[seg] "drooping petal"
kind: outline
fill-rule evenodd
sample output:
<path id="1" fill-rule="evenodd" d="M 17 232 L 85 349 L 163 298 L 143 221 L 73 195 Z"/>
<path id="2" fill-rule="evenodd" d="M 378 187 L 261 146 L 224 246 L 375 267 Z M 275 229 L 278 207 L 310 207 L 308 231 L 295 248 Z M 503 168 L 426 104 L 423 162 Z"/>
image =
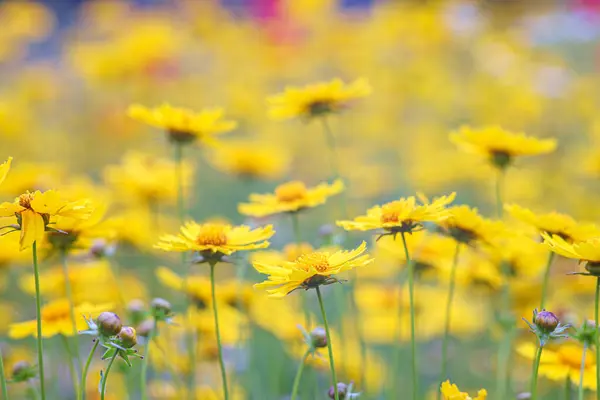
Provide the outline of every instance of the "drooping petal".
<path id="1" fill-rule="evenodd" d="M 40 241 L 43 239 L 45 231 L 45 223 L 43 217 L 39 214 L 31 210 L 24 210 L 21 214 L 22 219 L 21 224 L 20 249 L 23 250 L 31 246 L 36 241 Z"/>

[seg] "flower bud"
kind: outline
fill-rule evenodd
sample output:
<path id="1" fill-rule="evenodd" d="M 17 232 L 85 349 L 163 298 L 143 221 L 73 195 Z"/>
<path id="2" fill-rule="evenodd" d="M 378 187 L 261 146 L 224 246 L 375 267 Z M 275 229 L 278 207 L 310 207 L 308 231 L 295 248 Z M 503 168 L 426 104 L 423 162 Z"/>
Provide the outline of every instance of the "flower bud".
<path id="1" fill-rule="evenodd" d="M 553 313 L 545 310 L 541 310 L 536 316 L 534 321 L 535 325 L 539 327 L 539 329 L 543 331 L 548 333 L 553 332 L 558 325 L 559 321 L 558 317 Z"/>
<path id="2" fill-rule="evenodd" d="M 154 323 L 153 319 L 147 319 L 140 323 L 136 329 L 137 334 L 143 337 L 147 337 L 151 334 L 150 333 L 154 327 Z"/>
<path id="3" fill-rule="evenodd" d="M 152 300 L 151 304 L 151 308 L 154 316 L 161 317 L 167 316 L 170 315 L 172 310 L 170 302 L 164 299 L 160 298 L 156 298 Z"/>
<path id="4" fill-rule="evenodd" d="M 27 371 L 31 366 L 29 362 L 22 360 L 17 362 L 13 365 L 12 374 L 13 377 L 17 377 L 23 374 L 23 372 Z"/>
<path id="5" fill-rule="evenodd" d="M 325 329 L 321 327 L 317 327 L 311 331 L 310 336 L 312 344 L 313 347 L 318 348 L 322 348 L 327 347 L 327 338 L 326 331 Z"/>
<path id="6" fill-rule="evenodd" d="M 101 336 L 112 336 L 116 335 L 120 332 L 122 327 L 122 323 L 118 315 L 112 312 L 103 312 L 97 317 L 96 322 L 98 329 Z"/>
<path id="7" fill-rule="evenodd" d="M 22 360 L 24 361 L 19 361 L 14 364 L 12 371 L 12 380 L 15 382 L 23 382 L 27 381 L 36 377 L 37 373 L 37 367 L 32 366 L 29 362 Z"/>
<path id="8" fill-rule="evenodd" d="M 137 339 L 136 330 L 132 327 L 128 326 L 124 326 L 121 330 L 118 335 L 118 337 L 120 340 L 122 345 L 126 348 L 130 348 L 136 345 L 137 343 Z"/>
<path id="9" fill-rule="evenodd" d="M 330 236 L 334 234 L 334 226 L 330 224 L 325 224 L 321 226 L 320 225 L 318 232 L 319 236 Z"/>
<path id="10" fill-rule="evenodd" d="M 348 386 L 344 383 L 341 382 L 337 383 L 337 387 L 339 400 L 343 400 L 346 398 Z M 335 390 L 333 386 L 331 386 L 329 390 L 328 395 L 330 399 L 335 399 Z"/>

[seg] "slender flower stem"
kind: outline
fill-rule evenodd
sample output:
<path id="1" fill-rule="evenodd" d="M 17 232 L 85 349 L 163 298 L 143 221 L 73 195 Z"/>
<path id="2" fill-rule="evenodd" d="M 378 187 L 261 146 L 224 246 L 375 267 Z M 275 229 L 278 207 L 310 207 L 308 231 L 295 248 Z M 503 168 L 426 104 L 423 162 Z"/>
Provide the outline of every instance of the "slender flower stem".
<path id="1" fill-rule="evenodd" d="M 174 149 L 175 174 L 177 197 L 177 209 L 179 221 L 182 224 L 184 221 L 185 213 L 183 186 L 183 144 L 175 142 L 173 146 Z"/>
<path id="2" fill-rule="evenodd" d="M 414 400 L 418 399 L 419 388 L 418 375 L 418 369 L 415 332 L 415 319 L 414 288 L 414 264 L 410 256 L 406 239 L 406 234 L 402 231 L 402 239 L 404 248 L 408 271 L 409 296 L 410 318 L 411 340 L 412 375 L 413 391 L 412 398 Z"/>
<path id="3" fill-rule="evenodd" d="M 65 290 L 68 302 L 69 302 L 69 311 L 74 337 L 75 346 L 74 347 L 74 353 L 77 363 L 77 370 L 81 369 L 81 361 L 78 342 L 77 329 L 76 317 L 74 309 L 75 305 L 73 298 L 73 293 L 69 273 L 69 269 L 66 251 L 62 251 L 61 256 L 62 266 L 65 283 Z"/>
<path id="4" fill-rule="evenodd" d="M 595 322 L 596 330 L 598 330 L 599 324 L 599 312 L 600 290 L 600 275 L 597 279 L 595 297 Z M 596 358 L 596 364 L 600 363 L 600 334 L 597 333 L 595 336 Z M 597 365 L 596 372 L 596 377 L 597 387 L 600 388 L 600 365 Z M 600 390 L 597 390 L 596 393 L 597 399 L 600 400 Z"/>
<path id="5" fill-rule="evenodd" d="M 292 392 L 291 396 L 291 400 L 296 400 L 299 386 L 301 379 L 302 374 L 305 366 L 306 360 L 311 351 L 311 349 L 307 349 L 307 350 L 302 358 L 300 363 L 294 380 Z"/>
<path id="6" fill-rule="evenodd" d="M 460 249 L 460 242 L 457 242 L 451 269 L 449 288 L 446 306 L 445 324 L 445 328 L 442 346 L 442 366 L 441 370 L 442 372 L 440 381 L 444 381 L 447 377 L 447 358 L 448 342 L 450 334 L 451 324 L 451 313 L 456 281 L 456 272 Z M 440 393 L 438 393 L 438 400 L 440 397 Z"/>
<path id="7" fill-rule="evenodd" d="M 38 362 L 40 385 L 41 400 L 46 400 L 45 389 L 44 367 L 43 362 L 43 342 L 42 331 L 41 308 L 41 302 L 40 285 L 37 254 L 37 242 L 34 240 L 32 247 L 33 261 L 35 285 L 36 297 L 37 344 Z"/>
<path id="8" fill-rule="evenodd" d="M 75 396 L 78 396 L 79 391 L 78 384 L 78 377 L 75 366 L 73 353 L 69 344 L 69 341 L 67 337 L 63 335 L 60 335 L 63 341 L 64 346 L 68 356 L 69 361 L 68 364 L 72 380 L 73 387 Z"/>
<path id="9" fill-rule="evenodd" d="M 503 216 L 503 185 L 505 173 L 505 168 L 499 168 L 497 174 L 495 186 L 496 208 L 497 217 L 501 219 Z"/>
<path id="10" fill-rule="evenodd" d="M 101 390 L 101 400 L 105 400 L 106 387 L 108 376 L 112 366 L 116 358 L 119 353 L 119 350 L 115 349 L 115 353 L 114 354 L 111 358 L 108 365 L 105 373 L 103 376 Z"/>
<path id="11" fill-rule="evenodd" d="M 79 384 L 80 392 L 80 396 L 79 396 L 81 400 L 85 400 L 86 396 L 86 384 L 87 374 L 94 354 L 99 344 L 99 339 L 94 339 L 94 343 L 89 354 L 83 369 L 81 377 L 80 386 Z"/>
<path id="12" fill-rule="evenodd" d="M 571 400 L 572 386 L 572 385 L 569 373 L 568 375 L 567 373 L 565 384 L 565 399 L 567 400 Z"/>
<path id="13" fill-rule="evenodd" d="M 543 348 L 542 344 L 538 348 L 534 362 L 533 367 L 533 371 L 531 381 L 531 400 L 536 400 L 537 398 L 537 387 L 538 373 L 541 356 Z"/>
<path id="14" fill-rule="evenodd" d="M 509 382 L 511 377 L 510 372 L 510 359 L 512 348 L 512 343 L 517 332 L 514 321 L 514 317 L 509 311 L 511 307 L 510 287 L 508 281 L 510 272 L 506 262 L 501 262 L 501 270 L 505 281 L 502 288 L 500 305 L 498 310 L 500 317 L 501 326 L 504 332 L 498 350 L 496 370 L 496 395 L 494 398 L 504 399 L 507 389 L 510 385 Z"/>
<path id="15" fill-rule="evenodd" d="M 214 273 L 216 263 L 211 261 L 210 266 L 211 289 L 212 293 L 212 301 L 214 317 L 215 328 L 217 341 L 218 350 L 218 354 L 220 366 L 222 381 L 224 396 L 224 400 L 228 400 L 229 399 L 227 383 L 227 379 L 225 367 L 223 358 L 219 324 L 218 315 L 215 284 L 215 278 Z"/>
<path id="16" fill-rule="evenodd" d="M 147 388 L 147 373 L 148 363 L 150 352 L 151 343 L 155 336 L 157 332 L 157 324 L 158 322 L 156 317 L 154 317 L 153 321 L 153 325 L 148 335 L 148 342 L 147 340 L 145 355 L 142 361 L 140 377 L 140 385 L 141 399 L 144 400 L 148 399 Z"/>
<path id="17" fill-rule="evenodd" d="M 585 365 L 587 347 L 588 343 L 584 342 L 580 371 L 580 376 L 578 392 L 578 400 L 583 400 L 584 398 L 584 389 L 583 384 L 585 368 L 586 363 Z"/>
<path id="18" fill-rule="evenodd" d="M 340 175 L 338 165 L 338 161 L 337 146 L 335 137 L 332 130 L 326 117 L 322 117 L 321 120 L 326 138 L 328 147 L 330 152 L 330 160 L 331 170 L 335 179 L 340 178 Z"/>
<path id="19" fill-rule="evenodd" d="M 553 261 L 555 252 L 550 251 L 549 254 L 544 276 L 542 287 L 542 294 L 540 306 L 540 310 L 543 310 L 545 305 L 545 301 L 547 296 L 547 292 L 548 288 L 549 278 L 551 274 L 551 268 Z"/>
<path id="20" fill-rule="evenodd" d="M 1 348 L 0 351 L 0 382 L 2 394 L 2 398 L 6 400 L 8 400 L 9 399 L 8 394 L 7 383 L 4 369 L 4 365 L 2 353 Z"/>
<path id="21" fill-rule="evenodd" d="M 329 356 L 331 373 L 333 382 L 334 392 L 334 400 L 340 400 L 337 385 L 338 382 L 336 374 L 335 367 L 333 352 L 329 327 L 320 289 L 317 285 L 316 290 L 318 299 L 321 311 L 326 332 L 327 343 Z"/>

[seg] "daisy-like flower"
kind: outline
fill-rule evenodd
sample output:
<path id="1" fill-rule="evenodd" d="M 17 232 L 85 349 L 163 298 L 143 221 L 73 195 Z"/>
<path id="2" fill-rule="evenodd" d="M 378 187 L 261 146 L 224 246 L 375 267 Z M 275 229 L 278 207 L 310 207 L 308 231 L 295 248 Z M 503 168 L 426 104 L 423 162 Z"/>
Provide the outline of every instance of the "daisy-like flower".
<path id="1" fill-rule="evenodd" d="M 350 251 L 339 251 L 334 253 L 324 252 L 315 252 L 304 254 L 292 262 L 283 261 L 277 264 L 270 264 L 254 261 L 253 266 L 258 272 L 269 275 L 268 280 L 255 285 L 255 288 L 265 288 L 270 297 L 282 298 L 296 289 L 309 289 L 338 282 L 333 275 L 369 264 L 374 260 L 367 254 L 363 254 L 366 250 L 366 243 L 364 242 L 357 248 Z"/>
<path id="2" fill-rule="evenodd" d="M 600 236 L 600 229 L 592 224 L 583 224 L 576 221 L 570 216 L 556 212 L 552 212 L 545 214 L 536 214 L 530 210 L 515 204 L 508 204 L 503 207 L 511 216 L 535 228 L 540 234 L 544 233 L 548 235 L 555 235 L 564 239 L 568 242 L 577 242 L 584 241 L 591 238 Z"/>
<path id="3" fill-rule="evenodd" d="M 69 316 L 71 315 L 69 301 L 66 299 L 59 299 L 45 305 L 41 310 L 42 332 L 42 337 L 51 337 L 60 334 L 64 336 L 73 336 L 77 334 L 73 329 L 74 325 L 78 330 L 83 330 L 87 328 L 86 322 L 82 315 L 91 316 L 95 316 L 106 310 L 111 308 L 111 304 L 105 304 L 96 306 L 88 303 L 82 303 L 74 308 L 74 315 L 81 317 L 75 319 L 75 325 Z M 9 337 L 15 339 L 20 339 L 29 336 L 37 336 L 36 320 L 22 322 L 11 324 L 9 328 Z"/>
<path id="4" fill-rule="evenodd" d="M 568 258 L 575 259 L 586 263 L 585 268 L 589 273 L 576 273 L 583 275 L 589 275 L 600 276 L 600 238 L 593 238 L 586 241 L 571 243 L 568 242 L 560 236 L 556 235 L 550 235 L 546 233 L 542 233 L 544 244 L 548 246 L 552 252 Z"/>
<path id="5" fill-rule="evenodd" d="M 468 395 L 468 393 L 462 392 L 459 389 L 456 384 L 452 384 L 447 380 L 441 384 L 440 390 L 444 400 L 483 400 L 487 399 L 487 392 L 484 388 L 478 391 L 477 397 L 473 398 Z"/>
<path id="6" fill-rule="evenodd" d="M 0 164 L 0 185 L 5 180 L 8 173 L 9 172 L 13 157 L 9 157 L 4 163 Z"/>
<path id="7" fill-rule="evenodd" d="M 267 99 L 269 106 L 269 116 L 273 119 L 282 120 L 300 117 L 306 119 L 322 116 L 332 113 L 336 113 L 346 109 L 351 101 L 368 96 L 371 92 L 371 88 L 368 82 L 364 79 L 359 79 L 347 85 L 339 79 L 335 79 L 329 82 L 318 83 L 299 88 L 297 87 L 287 87 L 284 92 L 273 96 Z"/>
<path id="8" fill-rule="evenodd" d="M 556 147 L 556 140 L 552 139 L 540 139 L 526 135 L 522 133 L 514 133 L 503 129 L 497 126 L 491 126 L 479 129 L 475 129 L 468 127 L 462 127 L 457 131 L 450 134 L 450 140 L 462 149 L 469 152 L 479 154 L 488 158 L 493 165 L 500 169 L 504 169 L 513 162 L 514 157 L 545 154 L 553 151 Z"/>
<path id="9" fill-rule="evenodd" d="M 85 200 L 73 202 L 69 202 L 62 200 L 60 194 L 52 189 L 45 192 L 36 191 L 34 192 L 26 192 L 15 199 L 13 203 L 5 202 L 0 205 L 0 217 L 16 217 L 17 225 L 11 227 L 21 231 L 20 242 L 20 246 L 21 250 L 30 247 L 34 242 L 43 240 L 45 232 L 55 230 L 48 225 L 53 223 L 52 218 L 58 216 L 76 219 L 87 219 L 90 215 L 92 211 L 89 201 Z"/>
<path id="10" fill-rule="evenodd" d="M 213 223 L 199 224 L 193 221 L 189 221 L 180 228 L 180 233 L 176 235 L 167 234 L 162 236 L 154 247 L 165 251 L 174 252 L 183 252 L 190 251 L 197 252 L 207 261 L 213 261 L 221 259 L 225 255 L 230 255 L 237 251 L 267 248 L 269 245 L 268 239 L 275 233 L 271 225 L 266 226 L 261 228 L 253 229 L 247 226 L 232 226 L 227 224 Z"/>
<path id="11" fill-rule="evenodd" d="M 168 104 L 164 104 L 156 108 L 147 108 L 137 104 L 129 106 L 128 115 L 132 118 L 158 128 L 165 129 L 170 140 L 175 143 L 186 144 L 198 140 L 205 144 L 211 145 L 216 143 L 215 136 L 228 132 L 236 128 L 237 122 L 224 119 L 224 110 L 221 108 L 204 109 L 199 112 L 184 108 L 176 108 Z"/>
<path id="12" fill-rule="evenodd" d="M 312 188 L 307 188 L 303 182 L 299 181 L 291 181 L 278 186 L 273 194 L 250 194 L 250 203 L 243 203 L 238 206 L 238 211 L 242 214 L 255 217 L 262 217 L 281 213 L 294 212 L 324 204 L 329 197 L 341 193 L 344 189 L 344 183 L 340 180 L 336 180 L 332 184 L 322 183 Z"/>
<path id="13" fill-rule="evenodd" d="M 507 232 L 504 226 L 500 221 L 494 221 L 483 218 L 478 212 L 477 208 L 471 208 L 465 205 L 448 208 L 449 217 L 443 220 L 438 224 L 443 233 L 453 238 L 458 242 L 469 245 L 473 245 L 477 243 L 489 243 L 498 236 Z"/>
<path id="14" fill-rule="evenodd" d="M 412 196 L 387 203 L 381 206 L 375 206 L 369 209 L 365 215 L 359 216 L 350 221 L 336 221 L 337 225 L 342 227 L 346 230 L 358 230 L 362 231 L 383 229 L 385 231 L 384 235 L 394 235 L 398 233 L 409 233 L 422 228 L 423 222 L 439 222 L 448 218 L 450 214 L 446 206 L 452 202 L 455 197 L 455 193 L 434 199 L 431 203 L 424 201 L 424 204 L 419 204 L 414 196 Z"/>

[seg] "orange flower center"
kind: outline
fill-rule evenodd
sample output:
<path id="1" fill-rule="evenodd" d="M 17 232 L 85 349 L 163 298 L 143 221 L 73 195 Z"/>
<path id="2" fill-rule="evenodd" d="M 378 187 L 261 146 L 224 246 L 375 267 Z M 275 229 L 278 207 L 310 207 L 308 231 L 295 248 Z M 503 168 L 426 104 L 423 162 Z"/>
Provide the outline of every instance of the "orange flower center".
<path id="1" fill-rule="evenodd" d="M 280 185 L 275 189 L 275 194 L 278 200 L 284 202 L 291 202 L 305 198 L 307 194 L 307 189 L 303 182 L 299 181 L 293 181 Z"/>
<path id="2" fill-rule="evenodd" d="M 293 244 L 289 244 L 284 247 L 283 252 L 287 261 L 293 262 L 304 254 L 313 252 L 313 247 L 307 243 Z"/>
<path id="3" fill-rule="evenodd" d="M 28 209 L 32 209 L 31 204 L 31 202 L 34 198 L 34 194 L 29 192 L 20 195 L 19 198 L 19 205 L 24 208 Z"/>
<path id="4" fill-rule="evenodd" d="M 382 223 L 398 223 L 402 221 L 401 218 L 402 211 L 403 211 L 401 202 L 395 201 L 390 203 L 389 203 L 382 206 L 382 214 L 380 218 Z"/>
<path id="5" fill-rule="evenodd" d="M 227 236 L 223 225 L 208 224 L 206 225 L 202 225 L 196 239 L 196 243 L 200 245 L 206 245 L 221 246 L 227 244 Z"/>
<path id="6" fill-rule="evenodd" d="M 316 270 L 319 273 L 323 273 L 327 272 L 330 267 L 329 260 L 329 254 L 320 252 L 316 252 L 312 253 L 306 254 L 300 256 L 296 261 L 296 262 L 303 270 L 308 271 L 312 269 Z"/>

